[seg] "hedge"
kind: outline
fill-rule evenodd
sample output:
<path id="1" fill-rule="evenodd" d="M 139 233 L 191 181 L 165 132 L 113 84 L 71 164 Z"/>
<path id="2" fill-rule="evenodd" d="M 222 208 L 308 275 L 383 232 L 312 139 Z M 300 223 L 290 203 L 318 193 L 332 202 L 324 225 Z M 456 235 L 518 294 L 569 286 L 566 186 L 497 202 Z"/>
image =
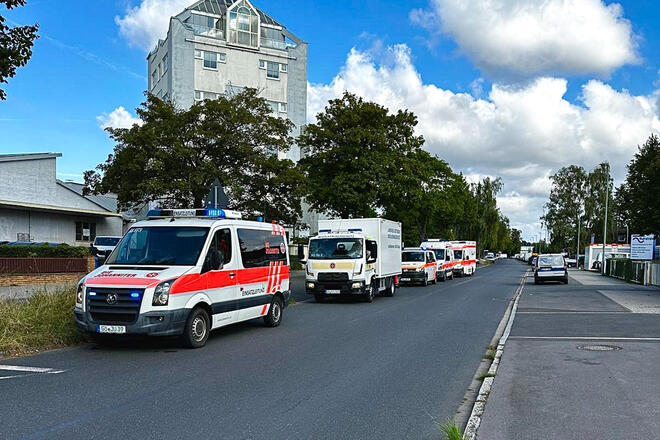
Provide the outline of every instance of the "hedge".
<path id="1" fill-rule="evenodd" d="M 0 245 L 0 257 L 21 258 L 31 257 L 40 258 L 80 258 L 90 255 L 89 248 L 81 246 L 71 246 L 64 244 L 53 246 L 46 244 L 40 245 Z"/>

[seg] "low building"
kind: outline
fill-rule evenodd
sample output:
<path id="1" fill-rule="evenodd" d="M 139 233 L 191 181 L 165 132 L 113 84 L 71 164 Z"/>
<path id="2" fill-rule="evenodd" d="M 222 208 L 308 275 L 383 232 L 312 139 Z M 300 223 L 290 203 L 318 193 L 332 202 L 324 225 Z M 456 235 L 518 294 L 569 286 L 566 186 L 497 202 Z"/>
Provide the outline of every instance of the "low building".
<path id="1" fill-rule="evenodd" d="M 0 242 L 10 241 L 66 243 L 72 245 L 89 245 L 97 235 L 122 235 L 123 216 L 117 212 L 117 203 L 116 198 L 109 196 L 82 195 L 82 184 L 61 181 L 56 178 L 56 160 L 62 153 L 31 153 L 29 154 L 0 154 Z"/>

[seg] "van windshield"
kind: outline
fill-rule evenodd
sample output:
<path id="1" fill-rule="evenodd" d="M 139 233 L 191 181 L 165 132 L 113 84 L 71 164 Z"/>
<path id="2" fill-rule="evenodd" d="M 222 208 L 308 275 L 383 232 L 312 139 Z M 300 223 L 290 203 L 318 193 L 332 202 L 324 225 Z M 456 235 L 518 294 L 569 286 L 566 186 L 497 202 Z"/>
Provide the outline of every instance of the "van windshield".
<path id="1" fill-rule="evenodd" d="M 170 265 L 196 265 L 210 229 L 201 227 L 136 227 L 130 229 L 109 257 L 104 264 L 127 265 L 148 265 L 161 264 Z"/>
<path id="2" fill-rule="evenodd" d="M 318 239 L 310 240 L 309 249 L 309 259 L 360 259 L 363 255 L 363 250 L 362 239 L 356 238 L 322 238 Z"/>
<path id="3" fill-rule="evenodd" d="M 407 262 L 425 262 L 425 256 L 424 252 L 420 251 L 409 251 L 407 252 L 403 252 L 402 255 L 402 261 Z"/>
<path id="4" fill-rule="evenodd" d="M 436 257 L 436 259 L 440 260 L 444 260 L 445 254 L 445 250 L 443 249 L 435 249 L 433 251 Z"/>

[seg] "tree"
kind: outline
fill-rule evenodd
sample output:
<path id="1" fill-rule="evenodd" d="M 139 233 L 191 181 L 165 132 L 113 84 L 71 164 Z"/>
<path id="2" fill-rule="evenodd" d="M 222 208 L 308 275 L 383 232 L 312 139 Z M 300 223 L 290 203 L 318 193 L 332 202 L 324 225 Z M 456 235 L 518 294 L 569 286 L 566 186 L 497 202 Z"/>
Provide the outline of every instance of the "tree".
<path id="1" fill-rule="evenodd" d="M 6 19 L 0 15 L 0 83 L 8 84 L 8 78 L 14 77 L 17 68 L 25 66 L 31 57 L 34 40 L 38 38 L 37 33 L 40 25 L 10 27 L 6 25 Z M 0 0 L 0 3 L 5 5 L 7 9 L 25 5 L 25 0 Z M 6 100 L 6 94 L 4 90 L 0 88 L 0 100 Z"/>
<path id="2" fill-rule="evenodd" d="M 618 189 L 616 195 L 616 206 L 618 217 L 623 224 L 628 225 L 631 232 L 643 234 L 660 234 L 660 138 L 653 133 L 642 146 L 638 147 L 638 151 L 629 164 L 626 180 Z"/>
<path id="3" fill-rule="evenodd" d="M 421 136 L 415 136 L 414 129 L 417 123 L 416 117 L 408 111 L 401 111 L 391 115 L 386 108 L 372 102 L 368 102 L 348 92 L 339 99 L 331 100 L 323 112 L 317 114 L 317 123 L 308 125 L 298 144 L 306 146 L 306 156 L 298 162 L 306 177 L 306 199 L 315 210 L 344 218 L 372 216 L 383 207 L 384 202 L 396 195 L 399 187 L 393 177 L 402 172 L 402 159 L 419 152 L 424 141 Z"/>
<path id="4" fill-rule="evenodd" d="M 581 221 L 588 186 L 588 175 L 582 167 L 574 165 L 562 168 L 551 176 L 552 186 L 549 199 L 545 206 L 547 211 L 542 219 L 552 232 L 550 246 L 553 251 L 559 251 L 569 248 L 574 249 L 577 238 L 578 221 Z"/>
<path id="5" fill-rule="evenodd" d="M 289 148 L 293 141 L 288 134 L 292 126 L 291 121 L 271 116 L 269 104 L 253 89 L 247 89 L 235 95 L 196 103 L 189 109 L 179 109 L 171 102 L 149 95 L 137 112 L 143 123 L 127 129 L 107 129 L 116 145 L 112 154 L 94 170 L 85 172 L 85 185 L 88 192 L 99 193 L 116 193 L 121 208 L 139 206 L 151 201 L 157 201 L 164 207 L 188 208 L 201 206 L 214 180 L 218 178 L 225 188 L 232 208 L 265 215 L 272 219 L 284 219 L 292 223 L 300 214 L 300 187 L 303 177 L 295 170 L 292 161 L 277 159 L 276 154 Z"/>

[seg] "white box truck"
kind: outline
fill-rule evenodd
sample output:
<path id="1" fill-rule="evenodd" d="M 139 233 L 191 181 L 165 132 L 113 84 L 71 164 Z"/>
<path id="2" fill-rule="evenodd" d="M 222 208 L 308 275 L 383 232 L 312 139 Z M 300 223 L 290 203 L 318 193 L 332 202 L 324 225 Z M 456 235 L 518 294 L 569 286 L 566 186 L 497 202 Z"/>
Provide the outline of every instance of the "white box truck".
<path id="1" fill-rule="evenodd" d="M 319 220 L 319 235 L 310 238 L 308 257 L 306 263 L 306 291 L 319 302 L 330 296 L 349 295 L 359 295 L 371 303 L 377 293 L 387 297 L 394 295 L 401 269 L 401 223 L 379 218 L 367 219 L 349 219 Z"/>

